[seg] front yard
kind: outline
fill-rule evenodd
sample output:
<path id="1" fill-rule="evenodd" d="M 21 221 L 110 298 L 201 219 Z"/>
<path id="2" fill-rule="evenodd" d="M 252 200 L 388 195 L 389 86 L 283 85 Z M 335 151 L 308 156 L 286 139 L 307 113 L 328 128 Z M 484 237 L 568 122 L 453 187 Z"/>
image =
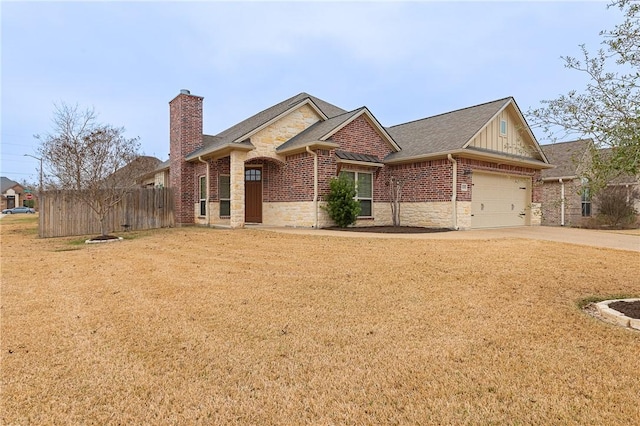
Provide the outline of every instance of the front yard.
<path id="1" fill-rule="evenodd" d="M 264 231 L 181 228 L 122 234 L 130 238 L 117 243 L 84 245 L 79 238 L 38 239 L 35 217 L 3 217 L 2 222 L 0 341 L 2 424 L 588 424 L 640 424 L 640 333 L 598 321 L 582 312 L 576 304 L 587 297 L 613 295 L 640 296 L 637 253 L 529 240 L 422 240 L 334 237 L 281 234 Z"/>

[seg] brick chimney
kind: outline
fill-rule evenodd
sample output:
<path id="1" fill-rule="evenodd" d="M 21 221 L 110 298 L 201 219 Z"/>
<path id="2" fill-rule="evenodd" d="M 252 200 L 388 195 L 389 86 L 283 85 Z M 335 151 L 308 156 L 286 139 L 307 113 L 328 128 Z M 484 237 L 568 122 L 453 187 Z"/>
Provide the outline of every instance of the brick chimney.
<path id="1" fill-rule="evenodd" d="M 170 107 L 170 186 L 174 191 L 175 217 L 177 225 L 195 223 L 194 216 L 197 189 L 193 163 L 184 161 L 185 156 L 202 147 L 203 139 L 203 97 L 191 95 L 189 90 L 183 90 L 169 103 Z"/>

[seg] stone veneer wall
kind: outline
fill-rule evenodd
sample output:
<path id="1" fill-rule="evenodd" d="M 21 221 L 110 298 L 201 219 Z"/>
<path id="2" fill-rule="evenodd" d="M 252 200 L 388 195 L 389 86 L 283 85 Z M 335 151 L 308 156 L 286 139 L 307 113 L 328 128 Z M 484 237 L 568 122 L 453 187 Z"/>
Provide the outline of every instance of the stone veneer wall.
<path id="1" fill-rule="evenodd" d="M 320 116 L 308 105 L 303 106 L 291 112 L 274 123 L 261 130 L 251 137 L 251 142 L 255 149 L 247 153 L 247 160 L 264 157 L 277 159 L 279 161 L 284 161 L 284 156 L 276 154 L 276 148 L 314 124 L 320 120 Z"/>
<path id="2" fill-rule="evenodd" d="M 231 194 L 230 207 L 230 211 L 231 215 L 230 220 L 230 225 L 232 228 L 243 227 L 245 222 L 245 206 L 244 197 L 245 191 L 244 168 L 244 164 L 246 157 L 246 152 L 232 151 L 230 155 L 230 190 Z"/>
<path id="3" fill-rule="evenodd" d="M 542 224 L 542 203 L 531 203 L 530 208 L 530 213 L 528 216 L 530 221 L 529 225 L 532 226 L 538 226 Z"/>
<path id="4" fill-rule="evenodd" d="M 314 206 L 313 201 L 304 201 L 300 202 L 271 202 L 263 203 L 263 224 L 271 226 L 294 227 L 313 227 L 315 219 Z M 326 222 L 326 212 L 318 206 L 318 217 L 319 221 Z"/>

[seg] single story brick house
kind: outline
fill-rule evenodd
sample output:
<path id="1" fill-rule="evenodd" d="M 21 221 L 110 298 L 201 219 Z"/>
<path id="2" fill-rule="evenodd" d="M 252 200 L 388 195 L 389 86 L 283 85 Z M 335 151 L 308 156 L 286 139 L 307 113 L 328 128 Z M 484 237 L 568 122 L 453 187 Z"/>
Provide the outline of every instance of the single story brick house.
<path id="1" fill-rule="evenodd" d="M 598 214 L 599 209 L 597 197 L 592 199 L 589 189 L 588 179 L 584 175 L 590 159 L 590 151 L 593 147 L 593 141 L 588 138 L 540 146 L 546 157 L 556 168 L 542 170 L 542 224 L 553 226 L 579 226 L 592 217 Z M 620 176 L 609 183 L 608 187 L 624 187 L 627 191 L 640 190 L 640 183 L 637 177 L 629 176 Z M 635 209 L 640 212 L 640 202 L 636 200 Z"/>
<path id="2" fill-rule="evenodd" d="M 175 191 L 176 223 L 242 227 L 248 222 L 277 226 L 320 228 L 334 225 L 323 208 L 331 179 L 344 172 L 357 183 L 357 198 L 363 208 L 355 226 L 392 225 L 389 183 L 392 178 L 401 183 L 400 210 L 400 225 L 460 229 L 531 225 L 541 224 L 541 194 L 537 183 L 541 178 L 541 171 L 551 167 L 513 98 L 506 98 L 390 127 L 384 127 L 367 107 L 347 111 L 304 92 L 272 106 L 215 135 L 203 135 L 203 98 L 183 89 L 170 103 L 170 137 L 169 184 Z M 166 175 L 166 167 L 157 171 Z"/>

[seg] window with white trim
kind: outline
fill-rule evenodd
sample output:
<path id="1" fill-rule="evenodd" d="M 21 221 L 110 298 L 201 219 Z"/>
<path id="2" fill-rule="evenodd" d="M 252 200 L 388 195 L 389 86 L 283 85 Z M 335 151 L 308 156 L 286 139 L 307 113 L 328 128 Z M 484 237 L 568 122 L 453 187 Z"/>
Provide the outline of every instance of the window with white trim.
<path id="1" fill-rule="evenodd" d="M 356 195 L 355 199 L 360 202 L 361 211 L 359 217 L 369 217 L 373 216 L 372 212 L 373 192 L 373 177 L 372 173 L 364 172 L 359 172 L 343 171 L 339 174 L 347 176 L 350 179 L 356 183 Z"/>
<path id="2" fill-rule="evenodd" d="M 500 135 L 502 136 L 506 136 L 507 134 L 507 121 L 505 120 L 500 120 Z"/>
<path id="3" fill-rule="evenodd" d="M 206 177 L 204 176 L 200 176 L 199 179 L 199 192 L 200 212 L 200 216 L 206 216 L 206 196 L 207 192 L 206 183 Z"/>
<path id="4" fill-rule="evenodd" d="M 219 175 L 219 191 L 220 213 L 220 217 L 226 217 L 230 216 L 230 175 Z"/>
<path id="5" fill-rule="evenodd" d="M 582 217 L 591 217 L 591 198 L 590 189 L 588 185 L 589 181 L 585 177 L 581 181 L 582 185 L 581 194 L 581 207 Z"/>

